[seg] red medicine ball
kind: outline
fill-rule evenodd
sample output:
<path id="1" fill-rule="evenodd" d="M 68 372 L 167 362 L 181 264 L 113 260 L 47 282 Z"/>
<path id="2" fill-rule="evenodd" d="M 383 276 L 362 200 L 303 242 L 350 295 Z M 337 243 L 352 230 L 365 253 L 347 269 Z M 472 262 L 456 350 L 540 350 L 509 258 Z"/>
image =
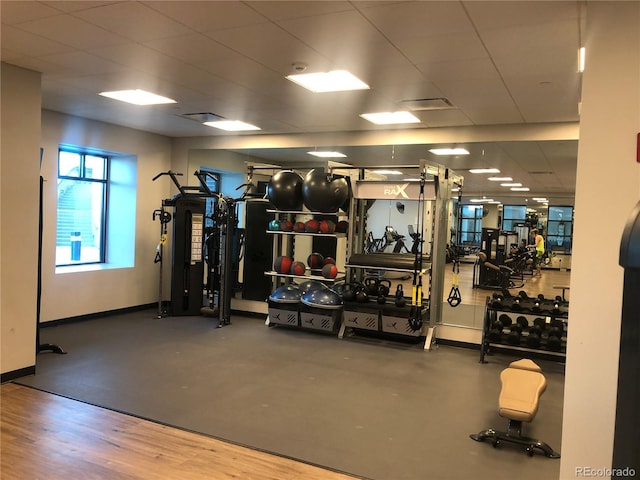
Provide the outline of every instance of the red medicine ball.
<path id="1" fill-rule="evenodd" d="M 294 261 L 291 266 L 290 273 L 293 275 L 304 275 L 306 270 L 306 267 L 304 263 L 298 261 Z"/>
<path id="2" fill-rule="evenodd" d="M 281 274 L 288 274 L 292 266 L 293 260 L 289 257 L 284 256 L 280 256 L 275 259 L 274 264 L 274 271 Z"/>
<path id="3" fill-rule="evenodd" d="M 332 279 L 336 277 L 338 273 L 338 271 L 337 267 L 333 264 L 326 264 L 322 269 L 322 273 L 323 277 L 330 279 Z"/>
<path id="4" fill-rule="evenodd" d="M 292 221 L 286 220 L 288 221 L 281 222 L 280 226 L 280 230 L 285 232 L 289 232 L 293 231 L 294 225 Z"/>
<path id="5" fill-rule="evenodd" d="M 312 219 L 305 222 L 305 232 L 310 233 L 317 233 L 319 229 L 319 223 L 316 219 Z"/>
<path id="6" fill-rule="evenodd" d="M 320 233 L 333 233 L 335 232 L 336 224 L 333 222 L 329 220 L 322 220 L 319 224 L 319 229 Z"/>
<path id="7" fill-rule="evenodd" d="M 334 258 L 330 257 L 326 257 L 324 261 L 324 265 L 330 264 L 334 264 L 336 263 Z"/>
<path id="8" fill-rule="evenodd" d="M 298 233 L 305 232 L 305 224 L 302 222 L 296 222 L 293 227 L 293 231 Z"/>
<path id="9" fill-rule="evenodd" d="M 307 257 L 307 263 L 311 269 L 318 269 L 322 268 L 325 262 L 324 256 L 319 253 L 313 253 Z"/>

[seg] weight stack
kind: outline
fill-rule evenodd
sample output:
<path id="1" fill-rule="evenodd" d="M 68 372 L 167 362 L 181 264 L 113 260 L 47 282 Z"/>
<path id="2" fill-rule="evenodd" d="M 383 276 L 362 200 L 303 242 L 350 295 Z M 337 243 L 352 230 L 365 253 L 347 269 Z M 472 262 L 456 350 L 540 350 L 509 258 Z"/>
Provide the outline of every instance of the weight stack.
<path id="1" fill-rule="evenodd" d="M 263 199 L 250 199 L 245 202 L 244 222 L 245 226 L 243 278 L 242 299 L 264 301 L 269 296 L 273 286 L 271 278 L 264 275 L 265 271 L 272 270 L 273 254 L 273 236 L 266 233 L 268 223 L 275 218 L 275 214 L 267 212 L 267 208 L 274 209 L 271 203 Z"/>

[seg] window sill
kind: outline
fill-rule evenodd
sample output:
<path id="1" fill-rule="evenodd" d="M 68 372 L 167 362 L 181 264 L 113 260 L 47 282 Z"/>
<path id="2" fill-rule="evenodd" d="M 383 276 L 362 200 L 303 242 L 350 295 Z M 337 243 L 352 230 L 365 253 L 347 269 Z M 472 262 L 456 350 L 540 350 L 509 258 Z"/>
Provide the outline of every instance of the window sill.
<path id="1" fill-rule="evenodd" d="M 105 263 L 103 264 L 90 264 L 78 265 L 60 266 L 55 268 L 55 273 L 59 274 L 86 272 L 98 271 L 107 270 L 128 268 L 132 268 L 132 265 L 112 264 Z"/>

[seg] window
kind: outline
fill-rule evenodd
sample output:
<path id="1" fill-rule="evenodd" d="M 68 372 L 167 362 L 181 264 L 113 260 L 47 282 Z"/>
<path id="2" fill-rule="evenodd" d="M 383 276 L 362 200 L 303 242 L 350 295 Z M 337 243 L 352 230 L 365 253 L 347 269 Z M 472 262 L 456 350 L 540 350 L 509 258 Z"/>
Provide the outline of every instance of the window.
<path id="1" fill-rule="evenodd" d="M 460 208 L 460 226 L 458 230 L 458 244 L 464 246 L 480 246 L 481 242 L 482 227 L 483 209 L 483 205 L 462 205 Z"/>
<path id="2" fill-rule="evenodd" d="M 524 225 L 526 218 L 526 205 L 503 205 L 503 219 L 502 230 L 507 231 L 514 231 L 517 225 Z"/>
<path id="3" fill-rule="evenodd" d="M 546 248 L 550 250 L 559 250 L 567 253 L 571 253 L 572 245 L 572 234 L 573 212 L 573 207 L 569 206 L 548 206 L 548 213 Z"/>
<path id="4" fill-rule="evenodd" d="M 74 150 L 59 149 L 58 162 L 56 261 L 56 266 L 101 263 L 105 262 L 106 215 L 110 159 L 106 156 Z"/>

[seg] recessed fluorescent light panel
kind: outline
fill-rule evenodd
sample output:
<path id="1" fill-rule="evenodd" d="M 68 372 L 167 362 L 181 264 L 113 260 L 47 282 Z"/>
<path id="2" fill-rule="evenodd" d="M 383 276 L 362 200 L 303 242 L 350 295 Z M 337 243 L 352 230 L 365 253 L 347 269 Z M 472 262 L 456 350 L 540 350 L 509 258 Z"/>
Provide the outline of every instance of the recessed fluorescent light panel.
<path id="1" fill-rule="evenodd" d="M 509 189 L 512 191 L 527 191 L 531 190 L 527 187 L 513 187 Z"/>
<path id="2" fill-rule="evenodd" d="M 585 47 L 581 47 L 578 52 L 578 72 L 582 73 L 583 71 L 584 73 L 585 65 L 585 53 L 586 55 Z"/>
<path id="3" fill-rule="evenodd" d="M 483 198 L 481 199 L 470 199 L 470 202 L 477 203 L 487 203 L 495 201 L 492 199 Z"/>
<path id="4" fill-rule="evenodd" d="M 137 105 L 149 105 L 164 104 L 177 103 L 175 100 L 142 90 L 138 89 L 133 90 L 111 91 L 98 93 L 99 95 L 121 101 Z"/>
<path id="5" fill-rule="evenodd" d="M 373 170 L 372 172 L 377 174 L 386 175 L 402 175 L 402 173 L 401 171 L 393 170 L 386 170 L 382 169 L 384 170 Z"/>
<path id="6" fill-rule="evenodd" d="M 379 125 L 404 124 L 413 123 L 420 123 L 419 119 L 409 112 L 405 111 L 398 111 L 394 112 L 383 112 L 362 114 L 359 116 L 372 123 Z"/>
<path id="7" fill-rule="evenodd" d="M 256 126 L 240 121 L 224 120 L 219 121 L 204 122 L 204 126 L 205 125 L 227 131 L 247 131 L 260 130 L 260 128 Z"/>
<path id="8" fill-rule="evenodd" d="M 511 177 L 489 177 L 488 180 L 491 181 L 498 181 L 509 182 L 513 180 Z"/>
<path id="9" fill-rule="evenodd" d="M 335 71 L 304 74 L 297 74 L 286 76 L 287 79 L 311 91 L 319 93 L 342 91 L 359 90 L 369 89 L 371 87 L 346 70 L 335 70 Z"/>
<path id="10" fill-rule="evenodd" d="M 478 169 L 470 169 L 469 172 L 472 173 L 476 174 L 493 173 L 500 173 L 500 170 L 495 168 L 480 168 Z"/>
<path id="11" fill-rule="evenodd" d="M 309 151 L 308 154 L 318 157 L 323 158 L 341 158 L 346 157 L 346 155 L 340 152 L 334 151 Z"/>
<path id="12" fill-rule="evenodd" d="M 463 148 L 433 148 L 435 149 L 431 149 L 428 151 L 436 155 L 469 155 L 469 151 Z"/>

